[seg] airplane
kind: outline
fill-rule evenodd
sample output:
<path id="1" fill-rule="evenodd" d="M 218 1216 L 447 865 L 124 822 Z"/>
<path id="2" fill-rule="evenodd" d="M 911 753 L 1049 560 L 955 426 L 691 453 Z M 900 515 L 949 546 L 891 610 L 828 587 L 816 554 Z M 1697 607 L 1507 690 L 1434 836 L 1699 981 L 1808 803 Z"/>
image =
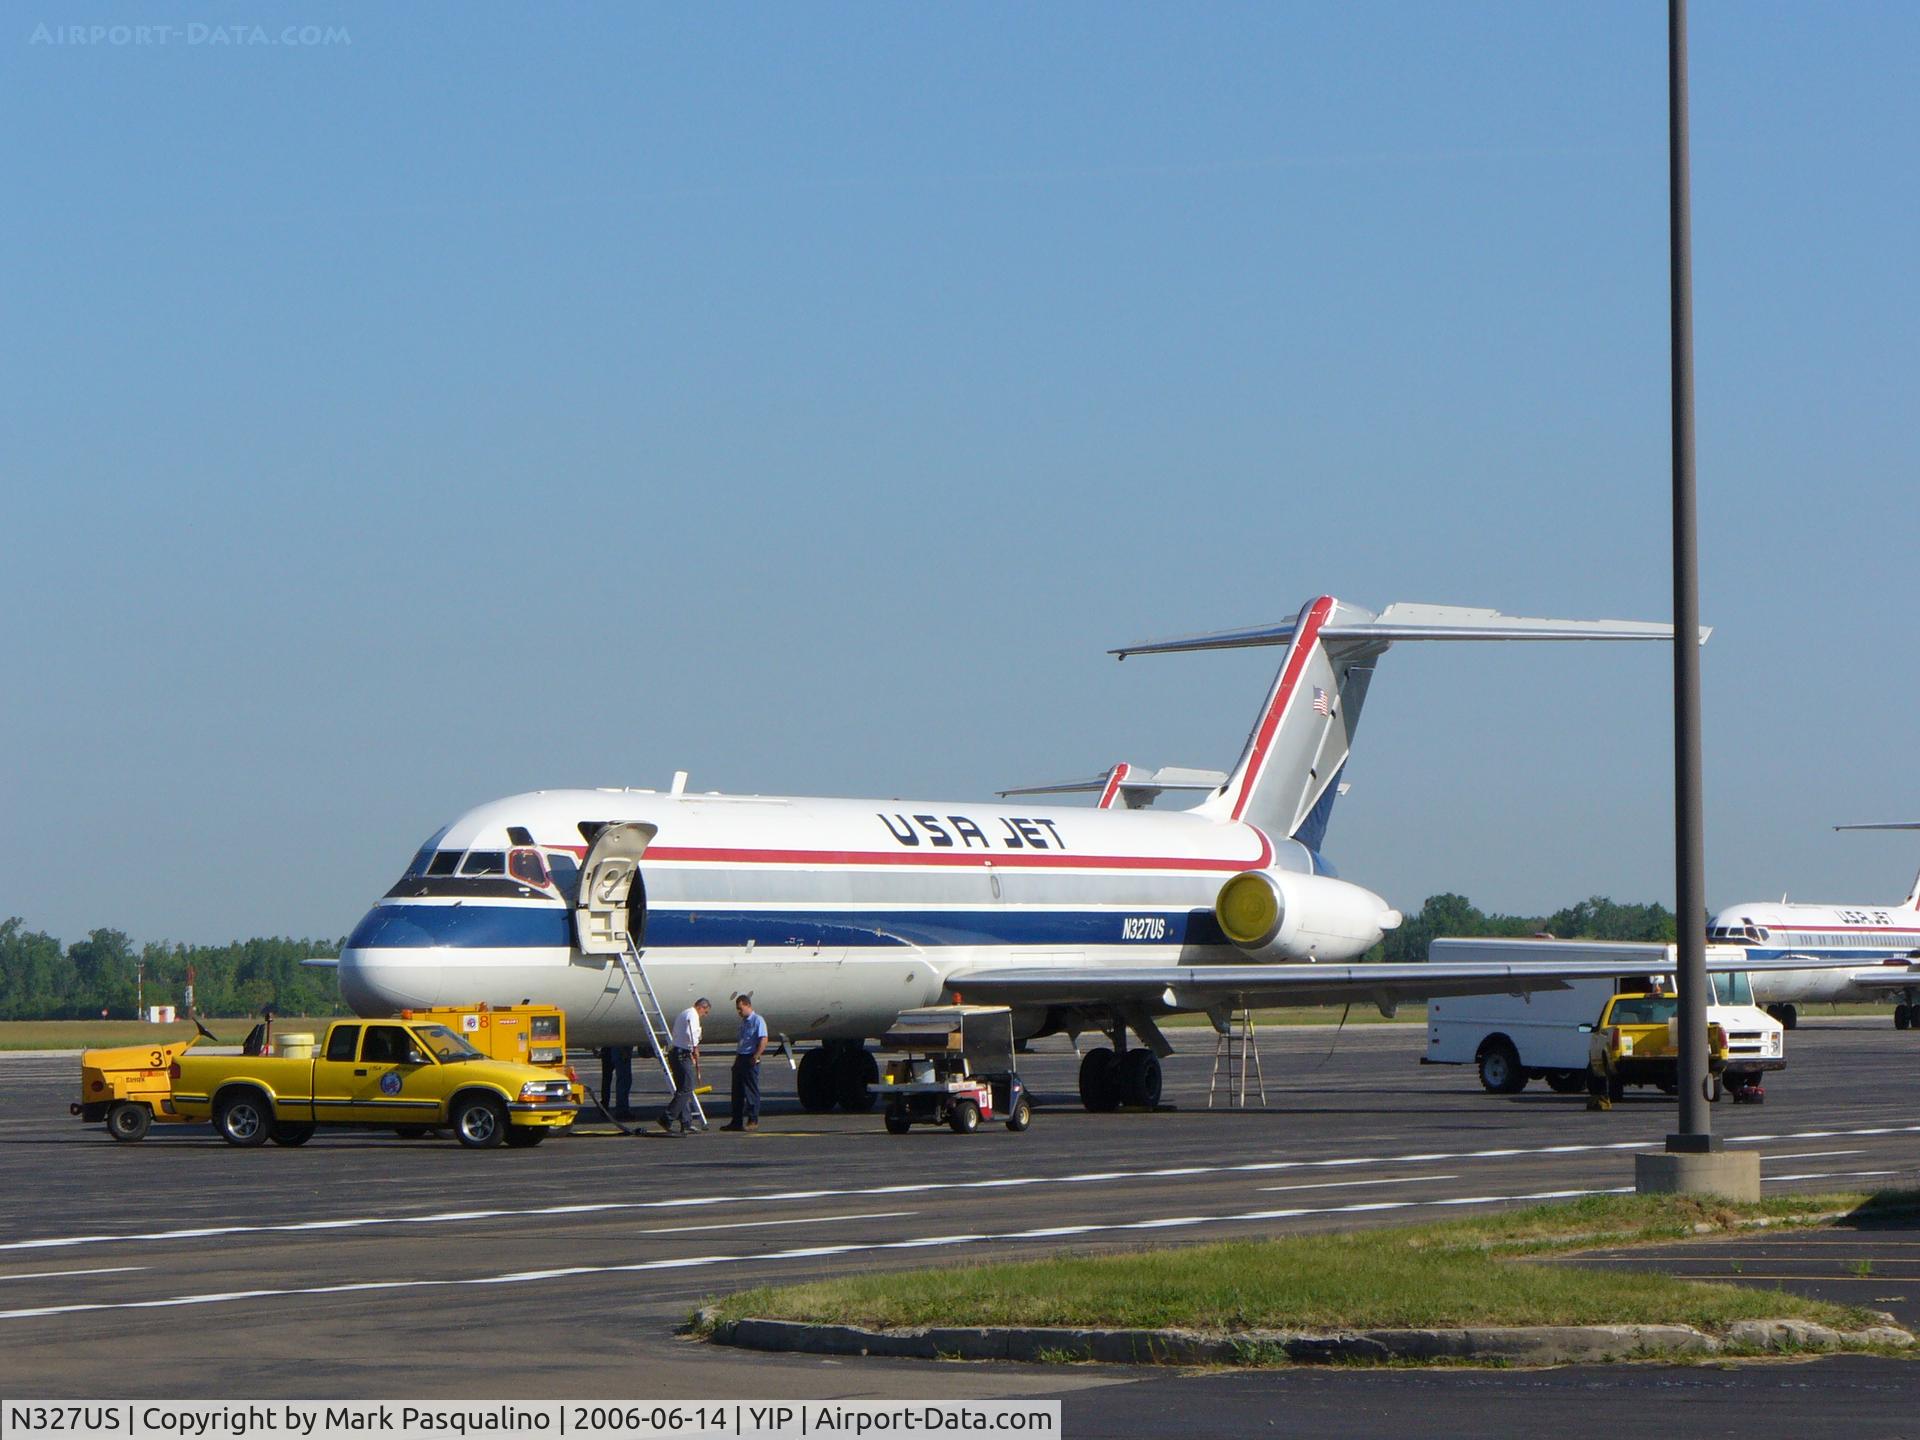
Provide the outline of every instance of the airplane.
<path id="1" fill-rule="evenodd" d="M 1749 955 L 1768 964 L 1765 973 L 1754 973 L 1754 997 L 1789 1030 L 1796 1026 L 1798 1002 L 1875 1002 L 1898 996 L 1892 1017 L 1896 1029 L 1920 1029 L 1920 876 L 1916 879 L 1907 899 L 1895 905 L 1828 905 L 1809 903 L 1742 903 L 1723 908 L 1709 921 L 1709 941 L 1746 946 Z M 1920 821 L 1839 825 L 1836 830 L 1920 830 Z M 1794 962 L 1817 962 L 1821 968 L 1787 969 Z M 1843 968 L 1850 958 L 1858 968 Z"/>
<path id="2" fill-rule="evenodd" d="M 1516 618 L 1489 610 L 1396 603 L 1377 613 L 1322 595 L 1282 623 L 1124 647 L 1115 656 L 1283 646 L 1280 666 L 1231 772 L 1110 770 L 1096 806 L 690 793 L 680 772 L 669 790 L 571 789 L 520 794 L 477 806 L 435 833 L 352 932 L 336 964 L 342 998 L 362 1016 L 445 1003 L 554 1003 L 567 1009 L 573 1039 L 587 1045 L 646 1043 L 649 1033 L 622 955 L 628 948 L 667 1014 L 705 995 L 716 1001 L 708 1035 L 724 1042 L 733 1022 L 726 998 L 746 992 L 786 1042 L 817 1042 L 798 1060 L 797 1089 L 806 1109 L 870 1108 L 877 1065 L 865 1046 L 905 1008 L 947 1001 L 1011 1005 L 1020 1039 L 1098 1031 L 1110 1040 L 1081 1057 L 1080 1099 L 1092 1111 L 1157 1104 L 1169 1042 L 1156 1021 L 1175 1012 L 1206 1012 L 1220 1030 L 1239 1006 L 1369 1001 L 1383 1008 L 1443 995 L 1561 989 L 1567 979 L 1612 972 L 1604 963 L 1353 964 L 1403 919 L 1378 893 L 1337 876 L 1321 849 L 1374 668 L 1389 646 L 1406 642 L 1671 640 L 1668 624 Z"/>

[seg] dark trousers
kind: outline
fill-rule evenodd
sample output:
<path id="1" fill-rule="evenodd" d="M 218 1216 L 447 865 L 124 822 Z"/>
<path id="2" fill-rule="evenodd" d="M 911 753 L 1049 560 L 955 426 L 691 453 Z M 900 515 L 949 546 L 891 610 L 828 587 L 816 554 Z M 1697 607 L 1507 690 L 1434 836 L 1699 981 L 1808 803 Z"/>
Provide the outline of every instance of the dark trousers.
<path id="1" fill-rule="evenodd" d="M 601 1080 L 600 1093 L 602 1105 L 625 1111 L 630 1108 L 632 1081 L 632 1054 L 630 1046 L 605 1046 L 601 1052 Z"/>
<path id="2" fill-rule="evenodd" d="M 694 1070 L 691 1052 L 674 1048 L 670 1053 L 669 1059 L 675 1092 L 664 1116 L 670 1122 L 677 1121 L 684 1126 L 690 1127 L 698 1123 L 694 1092 L 695 1085 Z"/>
<path id="3" fill-rule="evenodd" d="M 731 1080 L 731 1122 L 738 1124 L 759 1119 L 760 1097 L 760 1065 L 757 1057 L 742 1054 L 734 1058 Z"/>

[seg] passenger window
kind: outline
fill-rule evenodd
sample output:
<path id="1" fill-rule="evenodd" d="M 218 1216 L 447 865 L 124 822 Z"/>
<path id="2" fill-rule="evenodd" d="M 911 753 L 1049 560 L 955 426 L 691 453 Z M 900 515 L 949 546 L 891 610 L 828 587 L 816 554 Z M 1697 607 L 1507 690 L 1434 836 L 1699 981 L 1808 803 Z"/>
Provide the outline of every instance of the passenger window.
<path id="1" fill-rule="evenodd" d="M 549 883 L 546 867 L 538 851 L 530 848 L 516 848 L 510 852 L 508 870 L 513 878 L 531 886 L 544 887 Z"/>
<path id="2" fill-rule="evenodd" d="M 351 1062 L 354 1058 L 355 1050 L 361 1029 L 360 1025 L 346 1024 L 333 1027 L 329 1034 L 326 1055 L 328 1061 Z"/>
<path id="3" fill-rule="evenodd" d="M 460 872 L 463 875 L 496 875 L 505 873 L 505 857 L 502 851 L 476 851 L 469 852 Z"/>
<path id="4" fill-rule="evenodd" d="M 444 850 L 438 852 L 434 857 L 426 872 L 429 876 L 446 876 L 453 875 L 457 868 L 462 852 L 455 850 Z"/>
<path id="5" fill-rule="evenodd" d="M 363 1062 L 375 1064 L 400 1064 L 406 1062 L 411 1043 L 409 1033 L 402 1027 L 386 1025 L 368 1026 L 361 1056 Z"/>

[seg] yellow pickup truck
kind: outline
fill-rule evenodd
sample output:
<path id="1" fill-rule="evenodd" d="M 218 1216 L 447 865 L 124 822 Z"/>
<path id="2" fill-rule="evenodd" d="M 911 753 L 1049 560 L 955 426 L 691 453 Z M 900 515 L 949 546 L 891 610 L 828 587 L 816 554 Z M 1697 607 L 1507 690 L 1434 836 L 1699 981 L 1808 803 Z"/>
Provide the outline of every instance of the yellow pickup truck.
<path id="1" fill-rule="evenodd" d="M 489 1058 L 444 1025 L 419 1021 L 335 1021 L 312 1058 L 184 1053 L 172 1064 L 172 1108 L 184 1120 L 211 1120 L 221 1137 L 235 1146 L 303 1145 L 320 1126 L 451 1127 L 461 1144 L 473 1148 L 537 1146 L 550 1131 L 572 1125 L 577 1113 L 569 1080 L 547 1068 Z"/>
<path id="2" fill-rule="evenodd" d="M 1590 1036 L 1588 1078 L 1589 1108 L 1608 1109 L 1627 1085 L 1652 1085 L 1672 1095 L 1678 1090 L 1677 1000 L 1670 992 L 1623 992 L 1611 997 Z M 1785 1068 L 1782 1028 L 1770 1017 L 1750 1006 L 1708 1006 L 1708 1083 L 1710 1100 L 1729 1093 L 1736 1101 L 1757 1103 L 1765 1098 L 1759 1073 Z"/>

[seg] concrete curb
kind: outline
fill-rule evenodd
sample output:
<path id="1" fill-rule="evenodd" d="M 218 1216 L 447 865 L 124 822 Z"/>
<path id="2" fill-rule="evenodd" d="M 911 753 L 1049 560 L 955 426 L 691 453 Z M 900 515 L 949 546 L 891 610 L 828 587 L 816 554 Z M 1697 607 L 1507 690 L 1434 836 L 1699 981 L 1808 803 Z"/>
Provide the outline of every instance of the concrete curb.
<path id="1" fill-rule="evenodd" d="M 1720 1338 L 1689 1326 L 1653 1324 L 1379 1330 L 1328 1333 L 1264 1330 L 1222 1334 L 1180 1329 L 1124 1329 L 1048 1327 L 919 1327 L 891 1330 L 751 1318 L 725 1321 L 703 1308 L 696 1321 L 714 1343 L 759 1350 L 905 1358 L 1190 1365 L 1455 1361 L 1532 1365 L 1587 1363 L 1674 1356 L 1773 1353 L 1912 1346 L 1915 1336 L 1891 1324 L 1844 1332 L 1803 1320 L 1738 1321 Z"/>

